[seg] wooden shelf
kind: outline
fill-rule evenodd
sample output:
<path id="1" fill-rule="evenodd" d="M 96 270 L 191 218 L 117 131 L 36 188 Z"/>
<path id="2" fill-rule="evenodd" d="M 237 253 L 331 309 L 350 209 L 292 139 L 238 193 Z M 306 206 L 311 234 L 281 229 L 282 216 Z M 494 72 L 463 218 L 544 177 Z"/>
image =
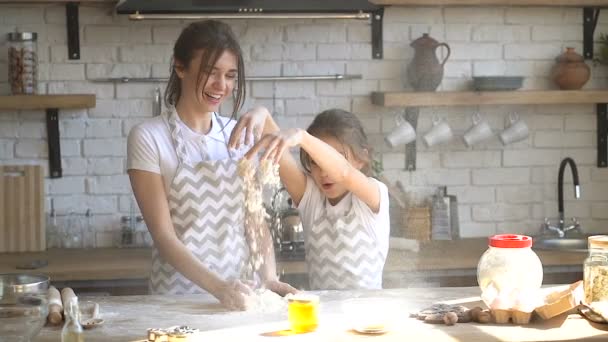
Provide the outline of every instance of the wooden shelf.
<path id="1" fill-rule="evenodd" d="M 419 6 L 541 6 L 554 7 L 559 6 L 582 7 L 586 7 L 590 6 L 595 7 L 608 7 L 608 0 L 371 0 L 369 1 L 377 5 Z"/>
<path id="2" fill-rule="evenodd" d="M 441 106 L 498 105 L 543 104 L 586 104 L 608 103 L 608 90 L 584 90 L 570 91 L 550 90 L 548 91 L 505 91 L 483 92 L 372 92 L 372 104 L 388 107 L 418 107 Z"/>
<path id="3" fill-rule="evenodd" d="M 59 109 L 82 108 L 91 108 L 96 106 L 96 99 L 94 94 L 75 94 L 73 95 L 20 95 L 0 96 L 0 110 L 29 110 L 55 108 Z"/>

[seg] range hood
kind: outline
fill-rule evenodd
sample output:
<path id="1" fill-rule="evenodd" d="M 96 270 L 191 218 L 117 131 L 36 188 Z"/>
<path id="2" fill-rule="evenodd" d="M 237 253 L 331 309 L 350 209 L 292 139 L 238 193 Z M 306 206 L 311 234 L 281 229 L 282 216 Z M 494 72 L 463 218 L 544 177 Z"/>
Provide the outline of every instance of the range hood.
<path id="1" fill-rule="evenodd" d="M 275 18 L 282 19 L 305 18 L 367 19 L 371 18 L 369 13 L 382 9 L 366 0 L 306 0 L 302 1 L 292 0 L 177 0 L 170 1 L 164 0 L 123 0 L 116 7 L 116 13 L 121 14 L 127 14 L 132 20 L 155 19 L 195 19 L 212 18 L 219 19 L 236 18 L 253 19 L 257 18 L 264 19 Z"/>

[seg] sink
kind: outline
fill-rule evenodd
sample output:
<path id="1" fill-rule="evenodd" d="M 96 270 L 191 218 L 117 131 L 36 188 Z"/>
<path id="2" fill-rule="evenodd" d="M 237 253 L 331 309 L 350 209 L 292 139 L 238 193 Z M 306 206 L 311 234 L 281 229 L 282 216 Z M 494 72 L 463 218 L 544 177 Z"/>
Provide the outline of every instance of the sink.
<path id="1" fill-rule="evenodd" d="M 546 250 L 561 250 L 577 252 L 587 252 L 587 236 L 571 237 L 566 237 L 562 238 L 551 236 L 542 236 L 538 237 L 533 237 L 533 249 Z"/>

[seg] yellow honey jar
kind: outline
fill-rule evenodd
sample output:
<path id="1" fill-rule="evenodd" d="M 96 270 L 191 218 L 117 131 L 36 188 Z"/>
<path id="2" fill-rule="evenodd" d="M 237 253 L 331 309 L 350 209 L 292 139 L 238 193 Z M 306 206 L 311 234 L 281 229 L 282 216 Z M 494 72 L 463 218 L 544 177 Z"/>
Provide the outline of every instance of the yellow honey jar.
<path id="1" fill-rule="evenodd" d="M 316 330 L 318 323 L 319 297 L 316 295 L 304 293 L 299 293 L 288 298 L 288 320 L 289 320 L 292 332 L 297 333 L 304 333 Z"/>

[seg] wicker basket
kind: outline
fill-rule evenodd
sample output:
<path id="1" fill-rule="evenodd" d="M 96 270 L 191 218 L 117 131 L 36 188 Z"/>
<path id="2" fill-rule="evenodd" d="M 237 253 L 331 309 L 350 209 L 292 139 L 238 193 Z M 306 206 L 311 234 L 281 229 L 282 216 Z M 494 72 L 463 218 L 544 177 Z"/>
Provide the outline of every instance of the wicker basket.
<path id="1" fill-rule="evenodd" d="M 430 240 L 431 234 L 431 215 L 429 207 L 410 207 L 410 208 L 402 210 L 402 223 L 403 235 L 405 239 L 425 240 L 423 241 Z"/>

